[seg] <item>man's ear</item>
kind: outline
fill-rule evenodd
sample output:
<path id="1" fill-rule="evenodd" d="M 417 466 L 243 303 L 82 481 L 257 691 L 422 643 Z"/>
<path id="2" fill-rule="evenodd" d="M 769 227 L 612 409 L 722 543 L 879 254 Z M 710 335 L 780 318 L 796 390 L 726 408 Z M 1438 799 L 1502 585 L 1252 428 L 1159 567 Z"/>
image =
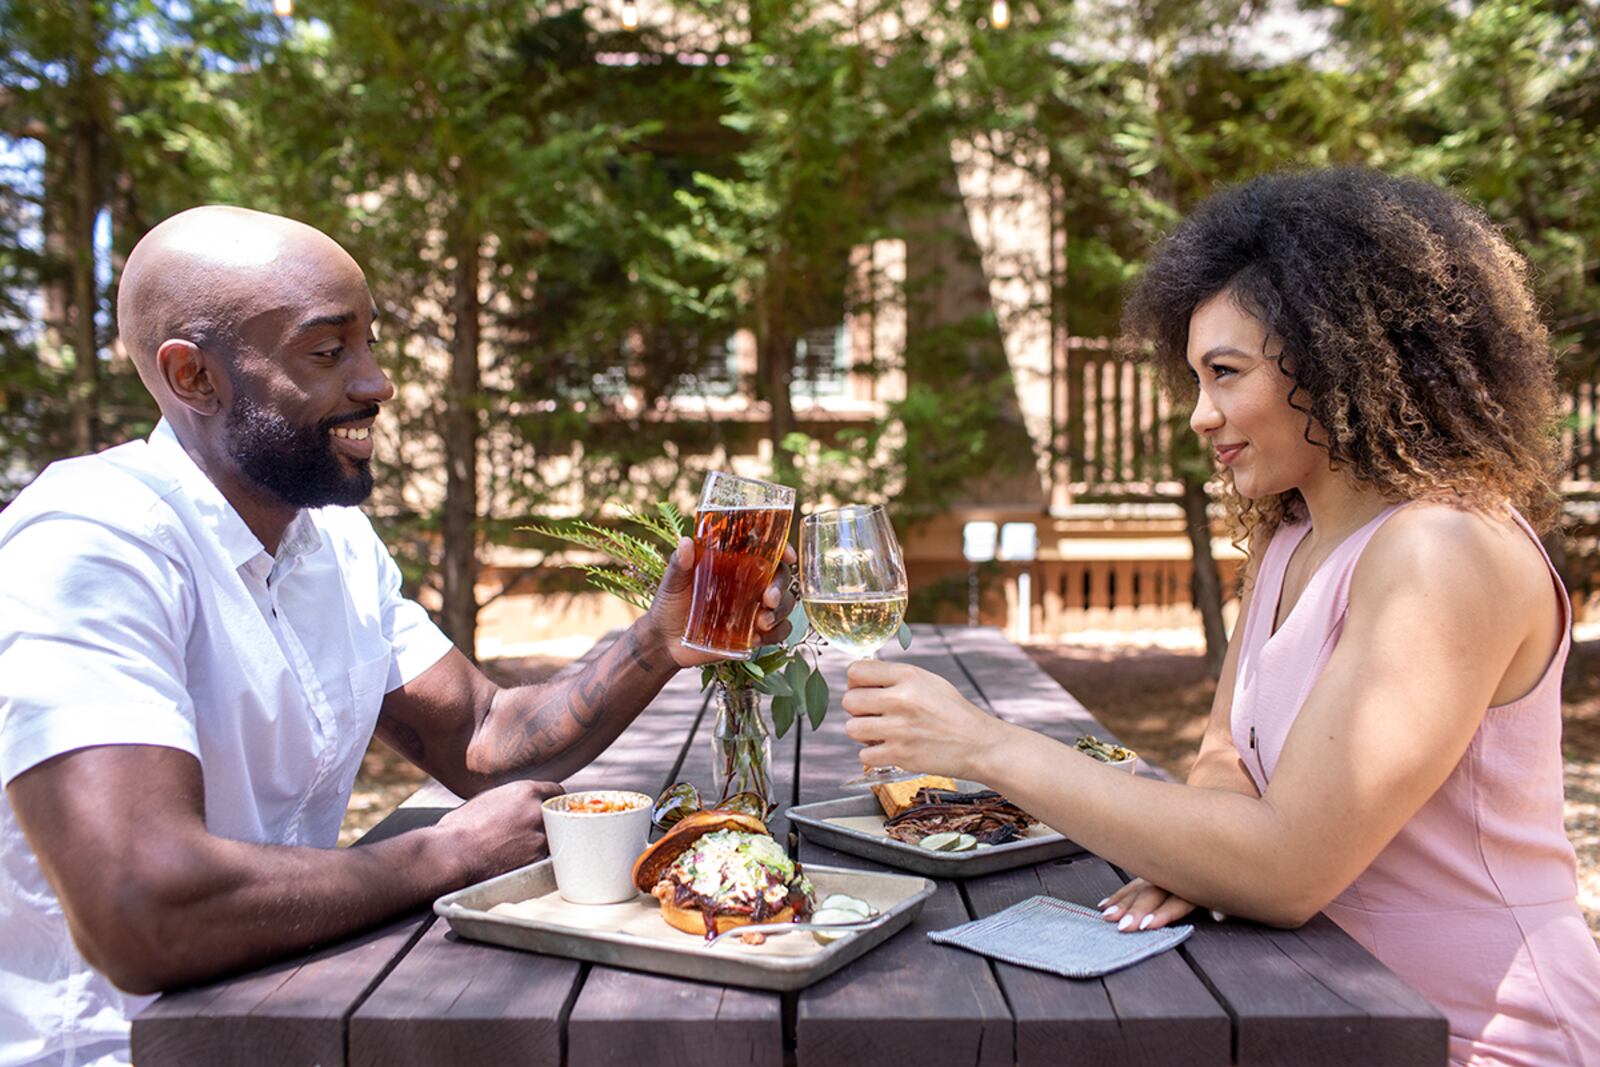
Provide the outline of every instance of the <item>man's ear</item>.
<path id="1" fill-rule="evenodd" d="M 162 343 L 156 353 L 156 372 L 175 398 L 199 415 L 215 415 L 223 409 L 222 399 L 218 392 L 218 377 L 222 372 L 215 359 L 190 341 L 169 338 Z"/>

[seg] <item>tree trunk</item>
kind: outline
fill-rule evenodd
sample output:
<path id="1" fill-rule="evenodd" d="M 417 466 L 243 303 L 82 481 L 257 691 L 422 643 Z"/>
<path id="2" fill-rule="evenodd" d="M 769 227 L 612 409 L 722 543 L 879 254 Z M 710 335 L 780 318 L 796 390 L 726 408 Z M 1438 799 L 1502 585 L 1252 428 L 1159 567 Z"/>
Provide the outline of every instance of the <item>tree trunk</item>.
<path id="1" fill-rule="evenodd" d="M 1222 610 L 1223 598 L 1220 577 L 1211 546 L 1211 529 L 1208 511 L 1209 498 L 1203 484 L 1184 478 L 1183 483 L 1183 505 L 1186 528 L 1192 548 L 1191 585 L 1196 605 L 1201 614 L 1206 643 L 1206 663 L 1213 677 L 1219 676 L 1226 652 L 1227 640 Z"/>
<path id="2" fill-rule="evenodd" d="M 787 292 L 787 254 L 782 254 L 769 262 L 758 352 L 762 388 L 770 407 L 770 435 L 773 448 L 774 477 L 780 483 L 793 485 L 795 472 L 789 453 L 783 447 L 784 439 L 797 428 L 790 393 L 795 340 Z"/>
<path id="3" fill-rule="evenodd" d="M 480 248 L 478 229 L 463 210 L 451 232 L 451 250 L 456 261 L 452 312 L 454 323 L 449 385 L 443 412 L 443 432 L 447 477 L 441 525 L 442 545 L 442 630 L 462 651 L 475 661 L 475 633 L 478 609 L 475 588 L 477 574 L 476 541 L 478 509 L 477 480 L 480 312 L 479 296 Z"/>
<path id="4" fill-rule="evenodd" d="M 75 355 L 70 406 L 71 445 L 75 454 L 94 452 L 100 442 L 98 342 L 96 329 L 97 285 L 95 274 L 95 227 L 100 201 L 97 168 L 98 161 L 95 70 L 98 47 L 93 3 L 79 3 L 78 7 L 77 40 L 74 75 L 76 112 L 70 137 L 72 144 L 72 203 L 68 241 L 72 300 L 68 338 Z"/>

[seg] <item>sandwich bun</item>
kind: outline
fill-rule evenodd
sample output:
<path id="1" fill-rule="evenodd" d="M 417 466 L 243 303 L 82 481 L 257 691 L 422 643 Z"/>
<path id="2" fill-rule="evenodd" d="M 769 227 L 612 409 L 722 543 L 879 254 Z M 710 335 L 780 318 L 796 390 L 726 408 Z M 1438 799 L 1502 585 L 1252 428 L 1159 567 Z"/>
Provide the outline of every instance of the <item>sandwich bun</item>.
<path id="1" fill-rule="evenodd" d="M 663 920 L 676 929 L 694 935 L 709 937 L 756 921 L 753 915 L 740 911 L 727 911 L 684 905 L 677 902 L 675 884 L 667 875 L 674 863 L 706 834 L 727 830 L 756 835 L 769 836 L 765 824 L 753 816 L 735 812 L 708 810 L 687 816 L 637 858 L 632 873 L 635 886 L 658 899 Z M 793 904 L 787 902 L 781 909 L 763 917 L 761 923 L 779 923 L 795 921 L 796 913 Z M 708 918 L 713 929 L 707 929 Z"/>
<path id="2" fill-rule="evenodd" d="M 698 935 L 708 935 L 704 916 L 701 910 L 681 907 L 672 902 L 669 897 L 661 896 L 660 900 L 662 917 L 670 926 L 687 933 Z M 754 920 L 751 916 L 734 913 L 719 913 L 714 916 L 714 933 L 718 934 L 737 927 L 751 924 Z M 784 923 L 794 921 L 795 915 L 793 908 L 786 905 L 783 909 L 763 919 L 761 923 Z"/>

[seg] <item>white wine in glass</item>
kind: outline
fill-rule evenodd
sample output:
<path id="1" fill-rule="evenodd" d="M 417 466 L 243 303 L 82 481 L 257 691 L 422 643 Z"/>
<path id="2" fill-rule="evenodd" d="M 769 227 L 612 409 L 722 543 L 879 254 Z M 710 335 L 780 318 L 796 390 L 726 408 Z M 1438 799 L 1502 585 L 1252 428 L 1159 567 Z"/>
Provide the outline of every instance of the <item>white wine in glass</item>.
<path id="1" fill-rule="evenodd" d="M 907 581 L 902 554 L 887 514 L 883 507 L 853 505 L 808 515 L 802 523 L 800 542 L 801 595 L 811 626 L 833 646 L 857 658 L 872 658 L 879 648 L 895 636 L 902 624 L 907 602 Z M 907 776 L 897 767 L 875 767 L 844 784 L 855 785 L 894 781 Z"/>
<path id="2" fill-rule="evenodd" d="M 901 593 L 889 595 L 874 594 L 833 597 L 805 598 L 805 604 L 808 618 L 813 626 L 831 645 L 857 658 L 871 658 L 878 649 L 895 637 L 902 623 L 908 598 Z"/>

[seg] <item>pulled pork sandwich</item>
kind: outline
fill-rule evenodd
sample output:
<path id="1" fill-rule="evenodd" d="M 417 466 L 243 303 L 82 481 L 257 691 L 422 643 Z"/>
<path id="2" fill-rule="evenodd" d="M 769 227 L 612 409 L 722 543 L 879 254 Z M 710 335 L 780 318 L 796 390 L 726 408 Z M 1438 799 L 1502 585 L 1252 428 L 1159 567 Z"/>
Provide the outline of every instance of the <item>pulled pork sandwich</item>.
<path id="1" fill-rule="evenodd" d="M 638 857 L 632 870 L 635 886 L 659 899 L 664 920 L 678 930 L 711 937 L 737 926 L 754 923 L 785 922 L 806 918 L 812 909 L 812 886 L 799 867 L 772 837 L 759 819 L 735 812 L 711 810 L 688 815 Z"/>

